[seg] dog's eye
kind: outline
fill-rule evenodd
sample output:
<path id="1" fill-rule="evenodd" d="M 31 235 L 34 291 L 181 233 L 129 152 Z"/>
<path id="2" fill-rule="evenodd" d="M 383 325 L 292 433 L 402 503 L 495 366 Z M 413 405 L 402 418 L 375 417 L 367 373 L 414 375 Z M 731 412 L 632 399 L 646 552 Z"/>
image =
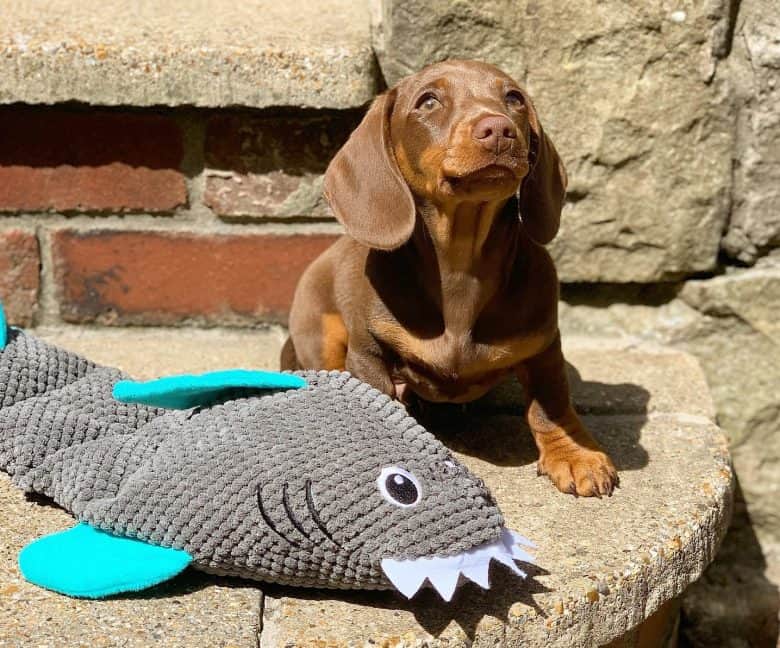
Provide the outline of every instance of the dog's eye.
<path id="1" fill-rule="evenodd" d="M 525 100 L 523 96 L 520 92 L 516 91 L 511 91 L 507 93 L 505 101 L 510 108 L 517 110 L 521 110 L 525 105 Z"/>
<path id="2" fill-rule="evenodd" d="M 397 466 L 390 466 L 382 469 L 377 480 L 377 486 L 383 498 L 392 504 L 404 508 L 413 507 L 420 501 L 422 494 L 422 490 L 418 480 L 413 474 Z"/>
<path id="3" fill-rule="evenodd" d="M 422 109 L 428 111 L 432 110 L 441 105 L 441 103 L 437 96 L 431 92 L 425 92 L 417 101 L 415 107 L 417 109 Z"/>

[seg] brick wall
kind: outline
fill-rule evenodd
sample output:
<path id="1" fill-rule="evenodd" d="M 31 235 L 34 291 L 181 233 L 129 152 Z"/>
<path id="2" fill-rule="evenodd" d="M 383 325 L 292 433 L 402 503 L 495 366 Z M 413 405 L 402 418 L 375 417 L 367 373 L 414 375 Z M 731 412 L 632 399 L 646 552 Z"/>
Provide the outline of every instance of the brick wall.
<path id="1" fill-rule="evenodd" d="M 360 119 L 360 111 L 237 111 L 187 110 L 142 111 L 0 106 L 0 293 L 13 323 L 25 326 L 66 322 L 112 325 L 200 323 L 248 326 L 264 322 L 284 322 L 298 277 L 308 263 L 333 241 L 339 230 L 321 196 L 322 174 L 330 158 Z"/>

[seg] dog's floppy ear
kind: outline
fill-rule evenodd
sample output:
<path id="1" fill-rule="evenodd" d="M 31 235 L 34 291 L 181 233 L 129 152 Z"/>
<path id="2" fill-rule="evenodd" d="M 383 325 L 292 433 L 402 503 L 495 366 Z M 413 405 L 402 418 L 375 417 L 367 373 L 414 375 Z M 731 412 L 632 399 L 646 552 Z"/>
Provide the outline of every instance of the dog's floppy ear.
<path id="1" fill-rule="evenodd" d="M 411 193 L 396 163 L 390 139 L 390 119 L 395 99 L 395 90 L 390 90 L 375 100 L 362 121 L 328 166 L 324 182 L 325 195 L 337 218 L 345 228 L 348 234 L 362 244 L 379 250 L 392 250 L 406 242 L 411 235 L 415 222 L 415 207 Z"/>
<path id="2" fill-rule="evenodd" d="M 522 182 L 519 192 L 519 206 L 520 216 L 527 233 L 538 243 L 547 245 L 555 236 L 559 228 L 561 210 L 563 206 L 567 183 L 567 175 L 562 162 L 554 146 L 543 130 L 535 110 L 529 100 L 526 100 L 528 111 L 530 129 L 529 158 L 530 170 Z"/>

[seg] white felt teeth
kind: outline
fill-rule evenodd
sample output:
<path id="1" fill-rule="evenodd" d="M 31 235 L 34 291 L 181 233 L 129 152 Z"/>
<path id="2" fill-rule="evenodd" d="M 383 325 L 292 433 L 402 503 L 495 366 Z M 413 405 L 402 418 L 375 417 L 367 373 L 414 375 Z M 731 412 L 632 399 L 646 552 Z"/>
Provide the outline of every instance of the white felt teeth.
<path id="1" fill-rule="evenodd" d="M 445 601 L 450 601 L 457 587 L 459 580 L 460 572 L 453 570 L 448 571 L 441 571 L 435 574 L 428 575 L 429 580 L 433 586 L 440 594 Z"/>
<path id="2" fill-rule="evenodd" d="M 462 576 L 472 581 L 484 589 L 490 589 L 489 570 L 491 560 L 495 559 L 508 567 L 518 576 L 526 577 L 526 573 L 517 567 L 515 560 L 533 563 L 535 558 L 517 545 L 521 544 L 535 549 L 535 545 L 521 535 L 508 529 L 504 529 L 499 539 L 479 546 L 457 555 L 444 557 L 422 557 L 414 559 L 398 560 L 389 558 L 381 560 L 381 566 L 386 576 L 403 595 L 410 599 L 418 591 L 426 579 L 447 603 L 451 600 Z"/>

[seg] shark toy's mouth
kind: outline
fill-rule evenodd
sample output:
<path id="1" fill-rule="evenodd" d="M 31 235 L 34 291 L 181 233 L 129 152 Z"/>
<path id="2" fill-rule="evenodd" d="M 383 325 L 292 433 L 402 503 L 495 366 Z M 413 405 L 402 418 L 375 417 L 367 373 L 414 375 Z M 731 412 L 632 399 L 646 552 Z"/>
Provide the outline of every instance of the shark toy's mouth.
<path id="1" fill-rule="evenodd" d="M 533 563 L 535 558 L 518 545 L 535 548 L 532 542 L 518 533 L 504 528 L 500 538 L 492 542 L 486 543 L 456 555 L 444 557 L 425 557 L 403 560 L 388 558 L 381 560 L 381 568 L 396 589 L 409 599 L 420 589 L 426 578 L 445 601 L 450 602 L 462 576 L 472 581 L 484 589 L 490 589 L 489 570 L 491 561 L 495 559 L 510 568 L 517 575 L 524 578 L 528 575 L 515 564 L 515 560 Z"/>

